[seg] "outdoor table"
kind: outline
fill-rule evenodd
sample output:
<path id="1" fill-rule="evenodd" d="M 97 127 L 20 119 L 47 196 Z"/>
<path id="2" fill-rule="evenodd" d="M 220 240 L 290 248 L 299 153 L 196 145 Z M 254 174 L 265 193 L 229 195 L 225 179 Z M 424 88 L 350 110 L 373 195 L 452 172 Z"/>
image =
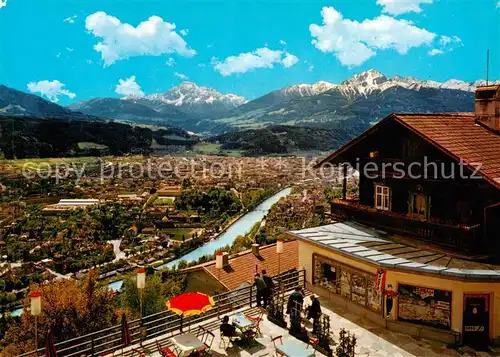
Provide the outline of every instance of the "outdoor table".
<path id="1" fill-rule="evenodd" d="M 187 356 L 194 352 L 198 352 L 207 349 L 203 342 L 194 335 L 190 333 L 185 334 L 179 335 L 171 338 L 171 340 L 176 346 L 179 350 L 179 357 Z"/>
<path id="2" fill-rule="evenodd" d="M 276 347 L 276 350 L 285 356 L 290 357 L 310 357 L 315 355 L 315 350 L 312 348 L 309 349 L 305 347 L 297 342 L 292 340 L 287 340 L 281 345 Z"/>
<path id="3" fill-rule="evenodd" d="M 245 317 L 243 313 L 239 313 L 232 316 L 232 321 L 234 326 L 244 333 L 245 332 L 253 326 L 255 325 L 255 323 L 249 319 Z"/>

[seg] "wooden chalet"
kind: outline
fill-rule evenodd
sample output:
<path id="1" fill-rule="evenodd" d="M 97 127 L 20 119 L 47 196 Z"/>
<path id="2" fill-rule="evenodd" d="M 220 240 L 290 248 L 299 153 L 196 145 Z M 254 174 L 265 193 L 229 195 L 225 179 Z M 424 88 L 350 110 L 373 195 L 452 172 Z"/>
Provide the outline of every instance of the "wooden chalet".
<path id="1" fill-rule="evenodd" d="M 318 166 L 329 163 L 343 167 L 344 181 L 342 198 L 331 202 L 332 214 L 339 218 L 350 219 L 391 233 L 421 239 L 470 253 L 491 252 L 500 249 L 500 85 L 477 87 L 474 113 L 393 114 L 387 117 L 322 161 Z M 359 199 L 354 200 L 347 197 L 346 182 L 350 166 L 359 172 Z"/>

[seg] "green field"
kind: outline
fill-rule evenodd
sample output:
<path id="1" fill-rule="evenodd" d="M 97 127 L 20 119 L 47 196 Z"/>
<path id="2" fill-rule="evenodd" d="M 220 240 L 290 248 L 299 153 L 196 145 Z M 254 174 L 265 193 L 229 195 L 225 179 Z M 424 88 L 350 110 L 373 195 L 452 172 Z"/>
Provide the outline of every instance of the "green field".
<path id="1" fill-rule="evenodd" d="M 221 150 L 221 144 L 209 143 L 201 143 L 199 144 L 198 144 L 193 147 L 193 151 L 204 155 L 221 155 L 221 154 L 234 157 L 239 157 L 244 156 L 244 152 L 240 150 Z"/>
<path id="2" fill-rule="evenodd" d="M 181 241 L 184 234 L 185 239 L 189 239 L 196 231 L 196 229 L 188 228 L 173 228 L 171 229 L 162 230 L 162 233 L 170 234 L 171 235 L 171 239 Z"/>
<path id="3" fill-rule="evenodd" d="M 103 145 L 93 142 L 79 142 L 78 145 L 79 149 L 89 149 L 104 150 L 109 148 L 105 145 Z"/>

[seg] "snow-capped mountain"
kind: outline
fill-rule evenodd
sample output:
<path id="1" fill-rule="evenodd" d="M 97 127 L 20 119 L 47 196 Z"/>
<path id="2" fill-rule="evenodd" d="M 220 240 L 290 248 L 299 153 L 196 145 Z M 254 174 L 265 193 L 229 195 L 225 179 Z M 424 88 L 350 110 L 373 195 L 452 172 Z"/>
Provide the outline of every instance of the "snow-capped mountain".
<path id="1" fill-rule="evenodd" d="M 223 94 L 211 88 L 199 86 L 192 82 L 184 82 L 179 85 L 172 88 L 164 93 L 148 95 L 140 100 L 142 103 L 160 111 L 164 104 L 172 105 L 187 112 L 205 115 L 211 115 L 218 114 L 225 111 L 233 109 L 247 102 L 246 98 L 232 94 Z"/>
<path id="2" fill-rule="evenodd" d="M 313 84 L 299 84 L 277 90 L 284 96 L 292 98 L 295 97 L 301 97 L 317 95 L 337 87 L 337 85 L 324 81 L 320 81 Z"/>
<path id="3" fill-rule="evenodd" d="M 469 92 L 474 92 L 477 86 L 485 84 L 485 80 L 480 80 L 473 82 L 467 82 L 455 79 L 451 79 L 443 83 L 430 80 L 421 80 L 411 77 L 394 76 L 393 78 L 389 78 L 376 70 L 370 68 L 370 70 L 357 74 L 341 83 L 337 88 L 342 94 L 349 98 L 361 96 L 367 96 L 376 92 L 382 92 L 386 90 L 397 86 L 412 90 L 419 90 L 422 88 L 447 89 L 457 90 Z"/>

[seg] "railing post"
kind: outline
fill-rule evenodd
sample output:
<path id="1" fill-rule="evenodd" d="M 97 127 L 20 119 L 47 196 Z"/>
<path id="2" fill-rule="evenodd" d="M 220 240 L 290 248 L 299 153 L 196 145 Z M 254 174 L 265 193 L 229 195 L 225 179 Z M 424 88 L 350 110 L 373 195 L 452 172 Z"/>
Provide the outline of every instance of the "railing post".
<path id="1" fill-rule="evenodd" d="M 94 350 L 94 336 L 92 336 L 91 339 L 91 356 L 93 357 L 95 353 Z"/>
<path id="2" fill-rule="evenodd" d="M 306 288 L 306 271 L 304 268 L 302 271 L 303 287 L 304 291 Z"/>
<path id="3" fill-rule="evenodd" d="M 250 286 L 250 290 L 249 305 L 251 309 L 252 306 L 252 299 L 253 285 Z"/>

